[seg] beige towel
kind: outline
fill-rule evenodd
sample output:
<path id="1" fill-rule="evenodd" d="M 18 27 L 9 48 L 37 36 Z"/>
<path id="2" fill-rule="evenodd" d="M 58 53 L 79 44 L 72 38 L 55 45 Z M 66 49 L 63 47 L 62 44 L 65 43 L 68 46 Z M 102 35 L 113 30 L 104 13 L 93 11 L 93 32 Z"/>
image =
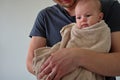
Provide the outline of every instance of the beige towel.
<path id="1" fill-rule="evenodd" d="M 111 35 L 110 30 L 105 22 L 102 20 L 101 22 L 97 23 L 96 24 L 89 27 L 84 28 L 82 29 L 78 29 L 75 23 L 70 23 L 72 24 L 67 25 L 61 29 L 63 30 L 59 31 L 61 32 L 62 38 L 61 42 L 59 42 L 52 47 L 46 47 L 40 48 L 35 50 L 34 54 L 35 56 L 33 60 L 33 69 L 35 73 L 36 77 L 39 72 L 39 69 L 44 62 L 50 55 L 53 52 L 61 48 L 73 48 L 77 47 L 87 49 L 93 50 L 99 52 L 109 52 L 111 44 Z M 94 73 L 80 67 L 78 68 L 72 72 L 62 78 L 62 80 L 104 80 L 104 77 L 100 75 Z M 47 76 L 46 75 L 43 79 L 39 79 L 41 80 L 45 80 Z"/>

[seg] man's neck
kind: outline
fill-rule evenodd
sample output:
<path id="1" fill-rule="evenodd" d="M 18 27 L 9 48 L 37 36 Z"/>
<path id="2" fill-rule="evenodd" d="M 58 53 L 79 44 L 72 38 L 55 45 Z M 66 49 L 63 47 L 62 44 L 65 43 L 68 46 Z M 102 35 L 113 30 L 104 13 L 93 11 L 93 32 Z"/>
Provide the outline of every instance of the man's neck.
<path id="1" fill-rule="evenodd" d="M 71 6 L 73 7 L 65 8 L 64 6 L 64 8 L 68 13 L 70 16 L 75 16 L 75 6 Z"/>

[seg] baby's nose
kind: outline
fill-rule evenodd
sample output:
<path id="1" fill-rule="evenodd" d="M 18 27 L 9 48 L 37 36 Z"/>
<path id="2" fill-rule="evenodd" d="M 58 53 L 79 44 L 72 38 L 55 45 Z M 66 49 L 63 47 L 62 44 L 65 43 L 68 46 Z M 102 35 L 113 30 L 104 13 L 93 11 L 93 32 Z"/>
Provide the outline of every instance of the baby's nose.
<path id="1" fill-rule="evenodd" d="M 87 22 L 87 18 L 83 16 L 81 19 L 81 21 L 85 22 L 86 20 Z"/>

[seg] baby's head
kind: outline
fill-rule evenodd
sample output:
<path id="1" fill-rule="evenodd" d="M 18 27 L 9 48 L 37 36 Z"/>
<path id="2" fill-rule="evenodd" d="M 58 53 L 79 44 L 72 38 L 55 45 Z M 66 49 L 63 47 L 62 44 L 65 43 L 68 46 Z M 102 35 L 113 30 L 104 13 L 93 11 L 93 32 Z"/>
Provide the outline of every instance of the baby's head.
<path id="1" fill-rule="evenodd" d="M 79 0 L 75 8 L 76 20 L 76 21 L 78 28 L 81 28 L 88 27 L 102 20 L 103 16 L 103 13 L 101 11 L 101 4 L 100 0 Z"/>

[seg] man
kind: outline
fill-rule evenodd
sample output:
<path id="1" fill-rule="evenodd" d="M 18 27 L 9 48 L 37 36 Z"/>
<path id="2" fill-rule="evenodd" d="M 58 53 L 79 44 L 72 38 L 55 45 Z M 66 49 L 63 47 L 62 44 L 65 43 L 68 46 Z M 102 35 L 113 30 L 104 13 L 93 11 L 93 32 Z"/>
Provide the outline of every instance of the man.
<path id="1" fill-rule="evenodd" d="M 61 77 L 72 71 L 77 67 L 75 66 L 80 66 L 89 70 L 96 73 L 106 76 L 115 76 L 120 75 L 120 63 L 119 65 L 120 57 L 120 33 L 120 5 L 117 0 L 101 0 L 103 6 L 104 18 L 105 22 L 107 23 L 111 30 L 112 43 L 111 48 L 111 54 L 98 53 L 93 51 L 81 49 L 79 48 L 68 48 L 59 50 L 52 55 L 51 56 L 45 63 L 46 64 L 43 64 L 40 76 L 40 78 L 44 76 L 46 74 L 48 74 L 48 80 L 60 80 Z M 39 13 L 33 28 L 30 35 L 32 37 L 31 39 L 30 46 L 28 52 L 27 63 L 27 67 L 30 72 L 34 74 L 32 70 L 32 61 L 34 54 L 34 50 L 41 47 L 47 46 L 51 46 L 61 40 L 61 37 L 59 32 L 60 30 L 63 26 L 72 22 L 75 22 L 75 15 L 74 10 L 77 0 L 53 0 L 59 5 L 55 5 L 51 7 L 47 8 L 43 10 Z M 83 0 L 79 0 L 77 1 L 81 1 Z"/>

